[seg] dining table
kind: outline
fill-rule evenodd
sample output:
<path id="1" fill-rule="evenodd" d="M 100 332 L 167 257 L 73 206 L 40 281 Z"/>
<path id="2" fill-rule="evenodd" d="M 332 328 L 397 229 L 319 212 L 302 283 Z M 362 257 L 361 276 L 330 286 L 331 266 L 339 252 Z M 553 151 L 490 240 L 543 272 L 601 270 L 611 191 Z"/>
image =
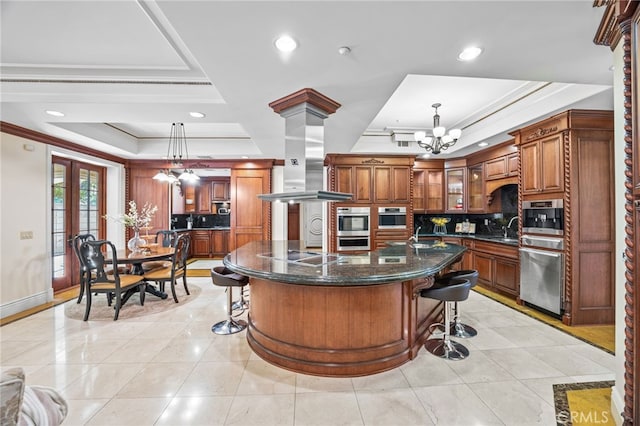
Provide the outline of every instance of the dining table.
<path id="1" fill-rule="evenodd" d="M 117 249 L 116 254 L 118 264 L 131 264 L 130 274 L 144 275 L 143 263 L 152 261 L 171 260 L 175 253 L 175 247 L 169 247 L 157 246 L 152 248 L 148 248 L 135 252 L 128 249 Z M 145 292 L 153 295 L 162 299 L 166 299 L 168 297 L 167 293 L 161 291 L 151 284 L 147 283 L 145 288 Z M 109 263 L 114 263 L 111 255 L 107 252 L 105 256 L 105 261 Z M 122 303 L 123 305 L 135 291 L 124 295 Z"/>

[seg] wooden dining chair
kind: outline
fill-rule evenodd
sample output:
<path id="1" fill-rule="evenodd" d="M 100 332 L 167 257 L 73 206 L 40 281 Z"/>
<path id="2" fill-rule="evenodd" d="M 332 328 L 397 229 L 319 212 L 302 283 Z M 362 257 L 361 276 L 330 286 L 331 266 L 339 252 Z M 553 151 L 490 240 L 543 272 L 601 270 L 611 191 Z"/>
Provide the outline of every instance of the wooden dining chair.
<path id="1" fill-rule="evenodd" d="M 79 296 L 77 300 L 78 305 L 80 303 L 83 297 L 86 285 L 86 280 L 89 276 L 87 271 L 82 262 L 80 256 L 80 245 L 85 242 L 90 240 L 93 241 L 97 238 L 92 234 L 88 233 L 86 234 L 78 234 L 73 237 L 73 241 L 72 243 L 74 252 L 78 260 L 79 264 L 79 279 L 80 287 Z"/>
<path id="2" fill-rule="evenodd" d="M 178 232 L 171 230 L 160 230 L 156 232 L 156 236 L 155 243 L 160 247 L 174 247 L 178 237 Z M 154 269 L 167 267 L 171 266 L 171 261 L 150 261 L 142 264 L 144 272 L 148 272 Z"/>
<path id="3" fill-rule="evenodd" d="M 170 282 L 172 294 L 175 302 L 178 303 L 178 299 L 175 290 L 176 279 L 182 278 L 184 289 L 188 296 L 190 293 L 188 289 L 186 280 L 187 272 L 186 273 L 189 248 L 191 239 L 189 234 L 184 233 L 178 236 L 175 245 L 175 249 L 170 266 L 158 268 L 145 272 L 144 277 L 147 281 L 154 281 L 159 285 L 160 291 L 164 292 L 165 283 Z"/>
<path id="4" fill-rule="evenodd" d="M 115 298 L 115 306 L 114 321 L 118 319 L 119 312 L 122 306 L 124 296 L 137 289 L 140 293 L 140 304 L 144 306 L 144 300 L 146 283 L 143 276 L 130 274 L 120 274 L 117 267 L 113 268 L 106 262 L 105 253 L 110 251 L 110 257 L 113 265 L 118 265 L 116 247 L 110 241 L 104 240 L 88 240 L 81 244 L 79 251 L 81 261 L 87 272 L 86 289 L 86 305 L 84 321 L 88 321 L 92 300 L 92 293 L 104 293 Z"/>

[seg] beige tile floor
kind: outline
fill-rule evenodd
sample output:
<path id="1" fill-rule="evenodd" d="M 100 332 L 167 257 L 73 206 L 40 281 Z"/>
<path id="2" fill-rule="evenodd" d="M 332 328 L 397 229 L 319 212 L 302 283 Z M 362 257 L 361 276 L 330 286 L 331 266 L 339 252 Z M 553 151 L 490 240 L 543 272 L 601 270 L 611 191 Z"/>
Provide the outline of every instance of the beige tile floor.
<path id="1" fill-rule="evenodd" d="M 70 411 L 64 425 L 404 425 L 555 425 L 552 384 L 613 379 L 614 357 L 607 353 L 474 292 L 462 306 L 465 321 L 478 329 L 478 336 L 463 341 L 472 354 L 466 360 L 454 362 L 442 360 L 422 350 L 415 360 L 389 372 L 358 378 L 322 378 L 293 373 L 268 364 L 252 353 L 246 342 L 244 332 L 229 336 L 217 336 L 210 331 L 211 325 L 225 317 L 226 296 L 223 289 L 212 285 L 210 278 L 189 278 L 189 286 L 198 286 L 203 290 L 197 299 L 163 313 L 129 320 L 85 322 L 66 318 L 63 304 L 0 328 L 2 369 L 18 366 L 25 368 L 28 383 L 56 387 L 69 400 Z"/>

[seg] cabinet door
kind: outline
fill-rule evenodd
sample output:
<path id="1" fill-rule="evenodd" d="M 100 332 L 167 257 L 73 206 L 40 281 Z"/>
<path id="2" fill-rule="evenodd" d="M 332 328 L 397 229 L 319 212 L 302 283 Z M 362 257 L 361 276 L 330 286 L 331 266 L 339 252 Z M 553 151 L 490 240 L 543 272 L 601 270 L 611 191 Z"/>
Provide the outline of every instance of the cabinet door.
<path id="1" fill-rule="evenodd" d="M 196 191 L 197 197 L 196 207 L 196 211 L 200 213 L 211 213 L 211 187 L 209 183 L 203 183 L 198 187 Z"/>
<path id="2" fill-rule="evenodd" d="M 209 257 L 211 250 L 210 235 L 210 231 L 192 231 L 192 240 L 193 252 L 194 256 L 204 256 Z"/>
<path id="3" fill-rule="evenodd" d="M 541 186 L 540 190 L 544 192 L 556 192 L 563 191 L 564 187 L 564 183 L 563 138 L 563 134 L 559 134 L 540 141 L 540 146 Z"/>
<path id="4" fill-rule="evenodd" d="M 502 178 L 507 175 L 507 160 L 505 156 L 490 160 L 485 162 L 484 166 L 485 174 L 485 178 L 488 180 Z"/>
<path id="5" fill-rule="evenodd" d="M 444 208 L 443 189 L 444 189 L 443 180 L 444 173 L 443 170 L 436 170 L 432 169 L 426 171 L 425 181 L 426 189 L 426 210 L 430 213 L 438 213 L 443 212 Z"/>
<path id="6" fill-rule="evenodd" d="M 495 272 L 494 283 L 495 287 L 505 292 L 514 296 L 519 296 L 519 262 L 507 259 L 497 258 L 495 260 Z"/>
<path id="7" fill-rule="evenodd" d="M 372 203 L 372 168 L 369 166 L 355 166 L 353 174 L 355 182 L 353 190 L 354 196 L 354 201 L 359 202 Z"/>
<path id="8" fill-rule="evenodd" d="M 339 192 L 350 193 L 355 193 L 354 179 L 353 172 L 354 174 L 354 168 L 351 166 L 335 166 L 335 178 L 336 186 L 335 190 Z M 354 195 L 354 202 L 355 200 L 355 194 Z"/>
<path id="9" fill-rule="evenodd" d="M 468 201 L 467 210 L 471 212 L 480 212 L 484 211 L 484 196 L 483 173 L 482 174 L 483 167 L 482 163 L 468 168 L 467 179 L 468 177 Z"/>
<path id="10" fill-rule="evenodd" d="M 519 155 L 516 153 L 507 156 L 507 175 L 510 176 L 517 176 L 518 174 L 518 163 Z"/>
<path id="11" fill-rule="evenodd" d="M 465 169 L 450 169 L 445 171 L 446 211 L 459 212 L 464 211 L 464 175 Z"/>
<path id="12" fill-rule="evenodd" d="M 188 185 L 183 184 L 184 197 L 184 201 L 185 205 L 184 210 L 185 213 L 192 213 L 196 211 L 196 201 L 195 188 L 193 185 L 187 184 Z"/>
<path id="13" fill-rule="evenodd" d="M 392 167 L 392 201 L 399 203 L 410 203 L 410 178 L 411 168 L 407 166 L 399 166 L 397 167 Z"/>
<path id="14" fill-rule="evenodd" d="M 224 257 L 228 252 L 228 245 L 229 231 L 218 231 L 214 230 L 212 233 L 212 253 L 214 257 Z"/>
<path id="15" fill-rule="evenodd" d="M 392 191 L 392 171 L 391 167 L 381 166 L 376 166 L 374 169 L 374 197 L 376 203 L 388 203 L 393 202 Z"/>
<path id="16" fill-rule="evenodd" d="M 484 285 L 485 287 L 492 288 L 494 279 L 493 276 L 493 268 L 494 260 L 492 256 L 484 253 L 479 252 L 475 252 L 473 256 L 473 269 L 477 270 L 479 275 L 478 279 L 478 283 Z"/>
<path id="17" fill-rule="evenodd" d="M 229 181 L 214 180 L 211 184 L 211 201 L 229 201 Z"/>
<path id="18" fill-rule="evenodd" d="M 426 209 L 425 190 L 425 176 L 426 172 L 423 170 L 414 170 L 413 175 L 414 179 L 414 183 L 413 204 L 414 213 L 424 213 Z"/>
<path id="19" fill-rule="evenodd" d="M 522 193 L 527 194 L 538 193 L 540 190 L 540 152 L 539 144 L 535 142 L 532 143 L 526 144 L 521 146 L 520 154 L 522 165 L 521 175 Z"/>

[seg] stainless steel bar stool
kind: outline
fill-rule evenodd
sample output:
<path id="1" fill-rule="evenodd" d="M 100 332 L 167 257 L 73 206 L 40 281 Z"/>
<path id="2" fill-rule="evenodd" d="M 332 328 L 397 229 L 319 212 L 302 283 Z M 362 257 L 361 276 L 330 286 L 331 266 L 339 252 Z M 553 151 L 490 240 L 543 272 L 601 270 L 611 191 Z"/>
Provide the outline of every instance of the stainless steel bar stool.
<path id="1" fill-rule="evenodd" d="M 472 284 L 468 280 L 458 279 L 451 279 L 447 285 L 435 283 L 433 287 L 421 291 L 421 297 L 444 301 L 444 318 L 443 325 L 448 325 L 450 322 L 450 303 L 460 301 L 467 300 L 469 293 Z M 450 327 L 445 326 L 444 331 L 441 338 L 428 339 L 424 346 L 426 350 L 436 356 L 450 360 L 461 360 L 466 358 L 469 354 L 468 349 L 463 345 L 452 340 L 450 334 Z"/>
<path id="2" fill-rule="evenodd" d="M 212 331 L 217 334 L 225 335 L 237 333 L 245 329 L 248 324 L 242 320 L 234 320 L 232 313 L 233 308 L 232 293 L 232 287 L 241 287 L 241 289 L 249 283 L 249 277 L 235 273 L 223 266 L 216 266 L 211 271 L 211 276 L 214 284 L 220 286 L 227 287 L 227 312 L 228 316 L 226 320 L 220 321 L 212 326 Z"/>
<path id="3" fill-rule="evenodd" d="M 458 302 L 456 301 L 453 306 L 454 312 L 453 322 L 450 325 L 451 328 L 450 333 L 452 337 L 463 338 L 469 338 L 477 335 L 477 330 L 470 326 L 461 322 L 459 306 Z M 475 270 L 461 270 L 459 271 L 452 271 L 441 276 L 436 279 L 436 284 L 446 285 L 454 279 L 463 279 L 468 280 L 471 284 L 471 289 L 477 284 L 479 273 Z"/>

